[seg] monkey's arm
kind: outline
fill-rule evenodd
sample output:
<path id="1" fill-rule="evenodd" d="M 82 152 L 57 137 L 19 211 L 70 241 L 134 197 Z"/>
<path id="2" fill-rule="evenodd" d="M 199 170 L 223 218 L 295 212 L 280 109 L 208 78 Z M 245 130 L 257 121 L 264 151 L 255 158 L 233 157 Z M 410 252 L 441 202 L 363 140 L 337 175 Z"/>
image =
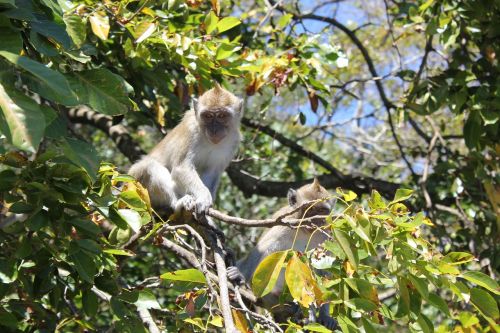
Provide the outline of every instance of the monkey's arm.
<path id="1" fill-rule="evenodd" d="M 176 192 L 184 194 L 184 197 L 183 197 L 177 201 L 175 209 L 177 210 L 182 207 L 190 210 L 194 208 L 197 214 L 206 213 L 213 203 L 212 196 L 210 192 L 201 179 L 193 164 L 188 161 L 186 161 L 173 168 L 172 173 L 172 177 L 176 186 Z"/>

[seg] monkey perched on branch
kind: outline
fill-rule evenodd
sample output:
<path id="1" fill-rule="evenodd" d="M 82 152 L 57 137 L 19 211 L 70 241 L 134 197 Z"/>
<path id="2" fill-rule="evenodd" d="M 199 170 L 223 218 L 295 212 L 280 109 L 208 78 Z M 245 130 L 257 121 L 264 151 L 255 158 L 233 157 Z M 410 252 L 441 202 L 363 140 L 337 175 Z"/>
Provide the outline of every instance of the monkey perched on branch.
<path id="1" fill-rule="evenodd" d="M 204 93 L 193 106 L 192 110 L 187 111 L 182 121 L 147 155 L 133 165 L 128 172 L 148 189 L 153 207 L 158 209 L 168 207 L 178 211 L 182 210 L 193 211 L 197 214 L 203 214 L 212 206 L 221 175 L 232 159 L 240 141 L 239 125 L 242 115 L 243 101 L 217 84 L 213 88 Z"/>
<path id="2" fill-rule="evenodd" d="M 262 260 L 274 252 L 292 250 L 303 252 L 307 250 L 316 248 L 329 238 L 325 233 L 305 227 L 293 228 L 282 224 L 269 229 L 262 235 L 257 244 L 246 257 L 241 260 L 234 266 L 228 268 L 228 275 L 229 279 L 236 282 L 241 281 L 250 281 Z M 313 183 L 305 185 L 297 190 L 290 189 L 287 196 L 289 205 L 282 208 L 274 214 L 273 219 L 281 216 L 298 208 L 298 210 L 287 217 L 298 219 L 330 214 L 333 207 L 330 193 L 315 178 Z M 279 299 L 284 287 L 284 271 L 282 271 L 272 291 L 261 299 L 263 306 L 271 311 L 278 322 L 285 322 L 297 312 L 298 308 L 290 304 L 279 307 Z M 333 330 L 337 327 L 337 322 L 329 315 L 329 304 L 322 304 L 319 310 L 318 322 Z M 322 227 L 325 222 L 324 218 L 312 221 L 313 226 Z M 307 202 L 321 200 L 299 209 Z M 309 317 L 315 318 L 314 309 L 311 309 L 313 315 Z"/>

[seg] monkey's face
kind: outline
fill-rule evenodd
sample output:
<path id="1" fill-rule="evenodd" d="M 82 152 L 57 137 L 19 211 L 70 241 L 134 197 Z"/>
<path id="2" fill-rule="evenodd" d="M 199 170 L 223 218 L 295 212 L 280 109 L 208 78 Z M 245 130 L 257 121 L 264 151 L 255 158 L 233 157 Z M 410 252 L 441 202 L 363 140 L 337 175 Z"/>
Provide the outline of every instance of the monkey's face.
<path id="1" fill-rule="evenodd" d="M 300 212 L 300 216 L 308 217 L 329 215 L 333 207 L 331 200 L 331 195 L 324 187 L 320 185 L 318 180 L 316 178 L 313 183 L 305 185 L 296 190 L 290 189 L 288 195 L 289 205 L 292 207 L 296 207 L 306 202 L 317 200 L 322 200 L 312 204 L 308 207 L 304 207 Z M 313 223 L 319 225 L 323 223 L 324 219 L 323 220 L 313 221 Z"/>
<path id="2" fill-rule="evenodd" d="M 232 114 L 225 108 L 221 108 L 217 109 L 212 109 L 204 110 L 200 113 L 200 117 L 201 125 L 203 129 L 204 133 L 207 138 L 211 143 L 216 144 L 220 143 L 228 134 L 230 130 L 230 126 L 232 125 Z"/>

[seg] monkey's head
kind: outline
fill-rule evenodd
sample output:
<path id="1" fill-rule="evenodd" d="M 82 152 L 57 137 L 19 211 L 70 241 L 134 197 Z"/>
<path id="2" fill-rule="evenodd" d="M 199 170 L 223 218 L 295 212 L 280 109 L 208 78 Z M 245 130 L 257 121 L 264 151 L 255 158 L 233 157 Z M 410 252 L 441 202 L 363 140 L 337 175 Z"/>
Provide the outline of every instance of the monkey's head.
<path id="1" fill-rule="evenodd" d="M 220 85 L 216 84 L 215 87 L 204 93 L 198 100 L 194 107 L 197 119 L 206 137 L 211 143 L 216 144 L 220 143 L 231 131 L 238 131 L 242 110 L 243 103 L 241 99 L 221 87 Z"/>
<path id="2" fill-rule="evenodd" d="M 319 182 L 316 177 L 313 182 L 305 185 L 296 190 L 292 189 L 289 190 L 287 195 L 289 204 L 292 207 L 297 207 L 301 205 L 305 202 L 321 199 L 325 200 L 312 204 L 310 207 L 304 207 L 301 212 L 297 215 L 299 218 L 303 216 L 308 217 L 319 215 L 326 215 L 330 214 L 332 208 L 331 195 Z"/>

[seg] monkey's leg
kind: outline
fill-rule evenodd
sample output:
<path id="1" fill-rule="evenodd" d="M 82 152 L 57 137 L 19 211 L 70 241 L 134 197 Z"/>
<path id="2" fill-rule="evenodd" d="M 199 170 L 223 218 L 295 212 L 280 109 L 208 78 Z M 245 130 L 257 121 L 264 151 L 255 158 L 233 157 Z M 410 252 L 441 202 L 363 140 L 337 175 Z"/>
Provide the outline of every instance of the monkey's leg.
<path id="1" fill-rule="evenodd" d="M 175 185 L 168 169 L 152 157 L 146 156 L 132 166 L 129 171 L 129 174 L 133 176 L 148 189 L 151 201 L 155 208 L 162 208 L 165 206 L 175 208 L 174 205 L 177 201 L 177 197 L 175 193 Z"/>

